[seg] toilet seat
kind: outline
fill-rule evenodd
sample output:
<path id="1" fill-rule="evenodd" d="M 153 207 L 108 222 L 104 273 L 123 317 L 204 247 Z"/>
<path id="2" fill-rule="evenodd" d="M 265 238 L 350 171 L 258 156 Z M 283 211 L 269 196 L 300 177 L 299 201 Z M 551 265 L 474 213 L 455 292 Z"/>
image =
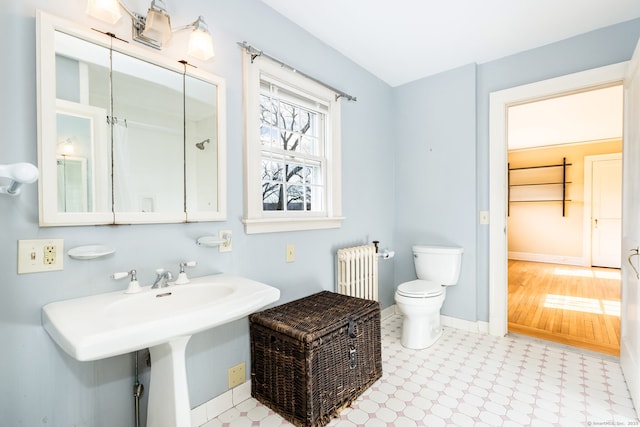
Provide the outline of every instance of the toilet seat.
<path id="1" fill-rule="evenodd" d="M 444 293 L 444 287 L 435 282 L 434 282 L 419 279 L 404 283 L 398 286 L 397 291 L 398 294 L 406 297 L 415 298 L 425 298 L 436 297 Z"/>

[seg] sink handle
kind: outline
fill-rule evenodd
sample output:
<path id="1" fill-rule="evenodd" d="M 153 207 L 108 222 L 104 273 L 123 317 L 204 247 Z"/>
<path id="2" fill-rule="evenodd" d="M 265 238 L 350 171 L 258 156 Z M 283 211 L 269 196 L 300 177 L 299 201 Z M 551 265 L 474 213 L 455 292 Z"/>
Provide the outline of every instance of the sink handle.
<path id="1" fill-rule="evenodd" d="M 129 272 L 119 272 L 112 274 L 110 277 L 113 279 L 118 280 L 127 277 L 129 274 Z"/>
<path id="2" fill-rule="evenodd" d="M 185 261 L 181 263 L 180 264 L 180 269 L 179 273 L 185 273 L 185 267 L 193 267 L 197 266 L 197 262 L 195 261 Z"/>
<path id="3" fill-rule="evenodd" d="M 189 283 L 189 280 L 185 271 L 185 267 L 194 267 L 198 264 L 197 263 L 196 261 L 185 261 L 181 263 L 180 264 L 180 269 L 177 280 L 176 280 L 175 284 L 180 285 Z"/>
<path id="4" fill-rule="evenodd" d="M 135 269 L 130 270 L 132 271 L 126 272 L 117 272 L 111 275 L 111 279 L 118 280 L 130 276 L 131 276 L 131 280 L 127 289 L 125 293 L 129 294 L 132 293 L 136 293 L 140 291 L 140 288 Z"/>
<path id="5" fill-rule="evenodd" d="M 117 272 L 111 275 L 110 277 L 115 280 L 118 280 L 126 277 L 131 276 L 132 280 L 137 280 L 136 273 L 136 271 L 137 270 L 133 269 L 128 272 Z"/>

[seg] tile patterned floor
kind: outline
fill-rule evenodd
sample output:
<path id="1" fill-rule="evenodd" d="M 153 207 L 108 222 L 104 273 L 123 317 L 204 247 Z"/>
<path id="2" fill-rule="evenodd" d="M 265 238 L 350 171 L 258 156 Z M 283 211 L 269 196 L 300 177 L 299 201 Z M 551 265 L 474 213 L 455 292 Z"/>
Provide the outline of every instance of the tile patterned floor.
<path id="1" fill-rule="evenodd" d="M 403 348 L 400 343 L 401 318 L 396 315 L 382 321 L 383 377 L 328 425 L 334 427 L 490 426 L 560 426 L 639 425 L 617 359 L 518 336 L 499 338 L 446 328 L 443 337 L 429 349 L 418 351 Z M 292 425 L 252 398 L 206 423 L 205 427 L 282 426 Z"/>

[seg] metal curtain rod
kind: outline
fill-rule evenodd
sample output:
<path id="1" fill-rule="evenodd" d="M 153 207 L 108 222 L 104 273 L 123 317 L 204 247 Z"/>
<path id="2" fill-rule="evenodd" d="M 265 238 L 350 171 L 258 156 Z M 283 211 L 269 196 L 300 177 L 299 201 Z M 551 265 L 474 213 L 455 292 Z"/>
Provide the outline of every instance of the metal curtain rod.
<path id="1" fill-rule="evenodd" d="M 275 62 L 281 66 L 289 69 L 294 72 L 303 76 L 317 83 L 322 85 L 336 93 L 336 100 L 343 98 L 349 101 L 357 101 L 356 97 L 348 94 L 333 87 L 315 78 L 308 75 L 272 56 L 260 50 L 249 44 L 245 41 L 246 42 L 238 42 L 237 44 L 247 50 L 247 52 L 251 57 L 252 62 L 256 57 L 263 56 Z"/>

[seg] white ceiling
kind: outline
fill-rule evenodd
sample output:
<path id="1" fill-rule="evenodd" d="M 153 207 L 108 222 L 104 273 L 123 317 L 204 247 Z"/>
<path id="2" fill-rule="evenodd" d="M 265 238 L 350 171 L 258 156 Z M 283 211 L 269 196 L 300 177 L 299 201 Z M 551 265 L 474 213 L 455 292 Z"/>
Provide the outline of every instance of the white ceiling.
<path id="1" fill-rule="evenodd" d="M 640 17 L 640 0 L 261 0 L 266 4 L 392 86 L 396 86 L 470 63 L 482 63 L 548 44 L 596 29 Z"/>
<path id="2" fill-rule="evenodd" d="M 605 88 L 509 107 L 508 112 L 508 149 L 512 150 L 572 143 L 594 142 L 604 140 L 621 138 L 623 129 L 623 90 L 621 85 Z"/>

